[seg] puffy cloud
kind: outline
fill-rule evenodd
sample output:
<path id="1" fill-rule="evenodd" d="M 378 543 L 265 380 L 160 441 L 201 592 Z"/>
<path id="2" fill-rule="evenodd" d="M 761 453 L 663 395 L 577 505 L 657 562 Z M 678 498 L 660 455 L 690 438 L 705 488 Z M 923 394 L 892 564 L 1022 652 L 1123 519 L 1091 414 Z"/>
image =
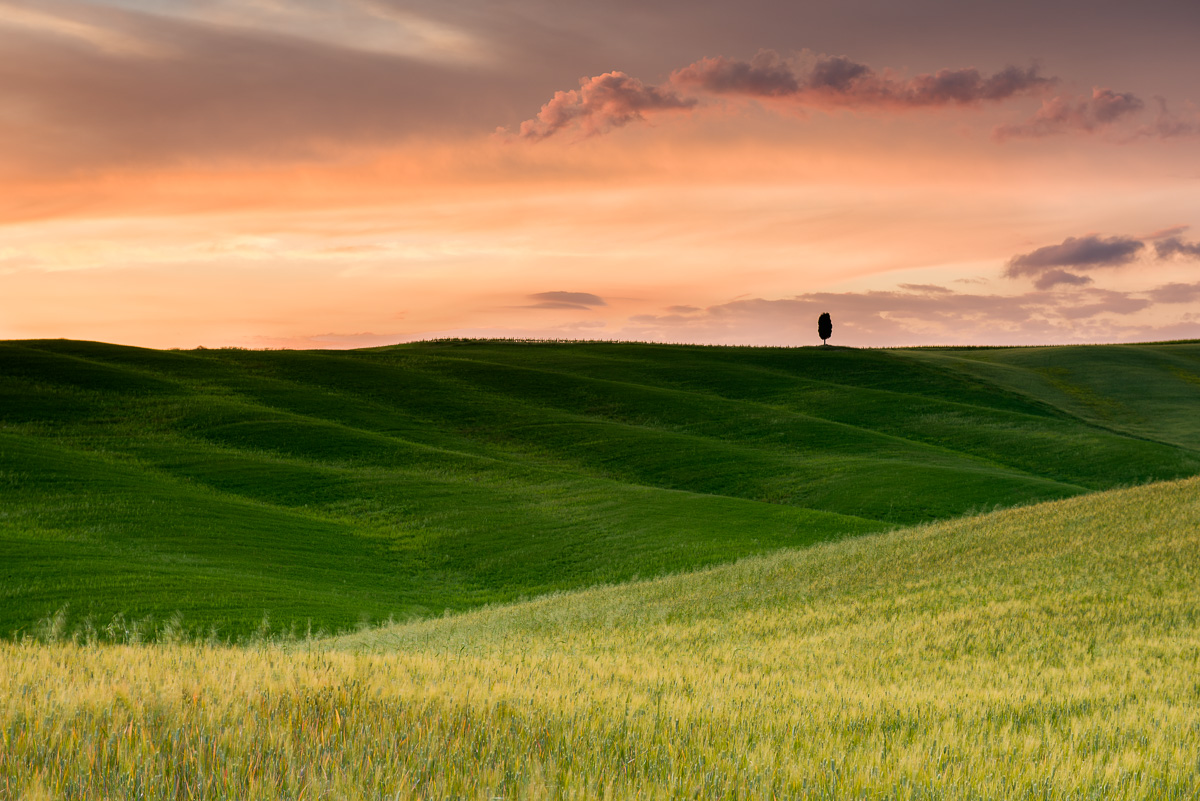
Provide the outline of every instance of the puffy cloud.
<path id="1" fill-rule="evenodd" d="M 801 82 L 789 64 L 783 62 L 774 51 L 760 51 L 750 62 L 719 57 L 702 59 L 673 73 L 670 80 L 677 86 L 718 94 L 734 94 L 755 97 L 775 97 L 792 95 L 800 91 Z"/>
<path id="2" fill-rule="evenodd" d="M 1169 258 L 1176 255 L 1190 258 L 1200 258 L 1200 242 L 1185 242 L 1178 236 L 1169 236 L 1154 243 L 1157 256 L 1161 259 Z"/>
<path id="3" fill-rule="evenodd" d="M 524 121 L 520 126 L 519 135 L 527 139 L 544 139 L 569 126 L 575 126 L 586 135 L 595 135 L 643 118 L 646 112 L 689 109 L 697 104 L 697 100 L 683 98 L 670 88 L 650 86 L 621 72 L 610 72 L 589 78 L 580 78 L 580 90 L 558 91 L 551 100 L 543 105 L 536 118 Z"/>
<path id="4" fill-rule="evenodd" d="M 569 126 L 576 126 L 587 136 L 643 119 L 647 113 L 684 110 L 697 106 L 704 95 L 774 100 L 800 108 L 905 108 L 973 105 L 1004 100 L 1020 94 L 1042 90 L 1054 80 L 1040 76 L 1036 68 L 1010 67 L 988 76 L 973 68 L 944 70 L 903 80 L 842 56 L 821 56 L 808 66 L 795 59 L 784 59 L 774 51 L 764 50 L 748 61 L 721 57 L 704 58 L 673 72 L 667 84 L 650 86 L 619 71 L 582 79 L 580 90 L 558 91 L 535 118 L 521 123 L 520 136 L 530 139 L 543 139 Z"/>
<path id="5" fill-rule="evenodd" d="M 1006 276 L 1012 278 L 1027 275 L 1042 275 L 1055 268 L 1068 267 L 1078 269 L 1085 269 L 1120 266 L 1131 262 L 1145 246 L 1142 241 L 1131 237 L 1114 236 L 1105 238 L 1093 235 L 1082 237 L 1069 237 L 1060 244 L 1038 248 L 1030 253 L 1015 256 L 1009 261 Z M 1077 275 L 1053 283 L 1079 283 Z M 1069 274 L 1059 270 L 1064 276 Z"/>
<path id="6" fill-rule="evenodd" d="M 607 306 L 606 301 L 595 294 L 582 292 L 558 291 L 550 291 L 532 294 L 529 298 L 538 302 L 529 308 L 590 310 L 594 307 Z"/>
<path id="7" fill-rule="evenodd" d="M 1144 102 L 1131 93 L 1096 87 L 1090 97 L 1074 98 L 1058 96 L 1045 100 L 1039 110 L 1024 123 L 1002 126 L 996 129 L 995 134 L 999 139 L 1014 138 L 1037 138 L 1075 131 L 1092 132 L 1110 125 L 1125 117 L 1135 114 L 1144 108 Z"/>

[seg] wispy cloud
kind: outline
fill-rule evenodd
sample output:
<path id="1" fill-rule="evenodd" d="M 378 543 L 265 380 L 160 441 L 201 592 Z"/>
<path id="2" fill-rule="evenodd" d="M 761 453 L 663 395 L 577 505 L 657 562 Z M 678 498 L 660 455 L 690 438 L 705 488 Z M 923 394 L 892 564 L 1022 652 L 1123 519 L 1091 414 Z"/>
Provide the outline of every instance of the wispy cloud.
<path id="1" fill-rule="evenodd" d="M 1000 126 L 994 133 L 998 139 L 1019 138 L 1038 138 L 1072 132 L 1094 132 L 1140 112 L 1146 104 L 1132 93 L 1096 87 L 1090 97 L 1073 98 L 1064 96 L 1058 96 L 1045 100 L 1039 110 L 1023 123 Z"/>
<path id="2" fill-rule="evenodd" d="M 1162 259 L 1180 256 L 1187 258 L 1200 258 L 1200 242 L 1185 242 L 1178 236 L 1170 236 L 1154 242 L 1157 256 Z"/>
<path id="3" fill-rule="evenodd" d="M 35 12 L 0 0 L 0 107 L 20 110 L 19 114 L 0 114 L 0 149 L 25 169 L 68 173 L 80 167 L 211 163 L 232 160 L 258 163 L 309 158 L 334 149 L 378 145 L 429 132 L 480 131 L 501 113 L 513 78 L 499 70 L 474 70 L 397 51 L 351 48 L 330 39 L 306 39 L 262 27 L 217 24 L 181 17 L 55 1 Z"/>
<path id="4" fill-rule="evenodd" d="M 597 307 L 607 306 L 606 300 L 592 293 L 564 291 L 549 291 L 528 295 L 530 299 L 536 301 L 534 305 L 525 307 L 540 309 L 560 309 L 591 310 Z"/>

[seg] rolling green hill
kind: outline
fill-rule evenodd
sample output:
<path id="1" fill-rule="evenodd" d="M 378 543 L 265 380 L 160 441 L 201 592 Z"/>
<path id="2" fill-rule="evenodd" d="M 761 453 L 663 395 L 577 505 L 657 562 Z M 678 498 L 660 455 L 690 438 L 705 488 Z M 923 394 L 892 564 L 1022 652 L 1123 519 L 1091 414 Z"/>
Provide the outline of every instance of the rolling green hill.
<path id="1" fill-rule="evenodd" d="M 433 342 L 349 352 L 160 351 L 72 341 L 0 342 L 0 636 L 23 630 L 68 603 L 72 625 L 108 626 L 118 612 L 149 631 L 179 612 L 186 630 L 229 636 L 254 631 L 267 613 L 273 627 L 344 629 L 366 619 L 433 614 L 558 590 L 695 568 L 754 554 L 991 509 L 1200 472 L 1200 343 L 1007 349 L 858 350 L 835 348 L 763 349 L 589 343 Z"/>

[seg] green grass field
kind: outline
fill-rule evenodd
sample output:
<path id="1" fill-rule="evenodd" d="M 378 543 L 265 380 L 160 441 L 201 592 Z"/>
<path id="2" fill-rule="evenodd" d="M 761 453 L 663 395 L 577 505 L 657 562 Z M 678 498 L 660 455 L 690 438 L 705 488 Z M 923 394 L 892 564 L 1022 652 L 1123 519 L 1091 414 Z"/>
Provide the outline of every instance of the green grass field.
<path id="1" fill-rule="evenodd" d="M 137 799 L 704 798 L 1100 800 L 1196 799 L 1200 789 L 1200 478 L 1101 493 L 783 551 L 693 573 L 566 593 L 322 641 L 232 646 L 0 642 L 0 797 Z"/>
<path id="2" fill-rule="evenodd" d="M 435 342 L 349 352 L 159 351 L 74 341 L 0 342 L 0 637 L 20 636 L 63 608 L 68 631 L 95 629 L 125 641 L 181 630 L 193 637 L 241 638 L 259 629 L 343 631 L 388 618 L 426 617 L 558 591 L 666 574 L 933 520 L 1200 473 L 1200 344 L 996 349 L 857 350 L 836 348 L 762 349 L 590 343 Z"/>

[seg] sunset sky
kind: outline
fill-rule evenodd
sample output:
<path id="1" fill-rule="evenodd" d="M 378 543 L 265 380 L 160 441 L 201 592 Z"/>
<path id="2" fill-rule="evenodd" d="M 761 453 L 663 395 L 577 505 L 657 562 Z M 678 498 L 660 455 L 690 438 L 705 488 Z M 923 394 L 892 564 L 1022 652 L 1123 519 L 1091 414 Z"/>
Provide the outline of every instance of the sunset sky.
<path id="1" fill-rule="evenodd" d="M 1008 0 L 744 0 L 740 2 L 521 0 L 0 0 L 0 338 L 79 338 L 157 347 L 358 347 L 445 336 L 527 336 L 740 344 L 817 345 L 816 317 L 832 314 L 835 345 L 1107 343 L 1200 337 L 1200 4 L 1194 0 Z"/>

